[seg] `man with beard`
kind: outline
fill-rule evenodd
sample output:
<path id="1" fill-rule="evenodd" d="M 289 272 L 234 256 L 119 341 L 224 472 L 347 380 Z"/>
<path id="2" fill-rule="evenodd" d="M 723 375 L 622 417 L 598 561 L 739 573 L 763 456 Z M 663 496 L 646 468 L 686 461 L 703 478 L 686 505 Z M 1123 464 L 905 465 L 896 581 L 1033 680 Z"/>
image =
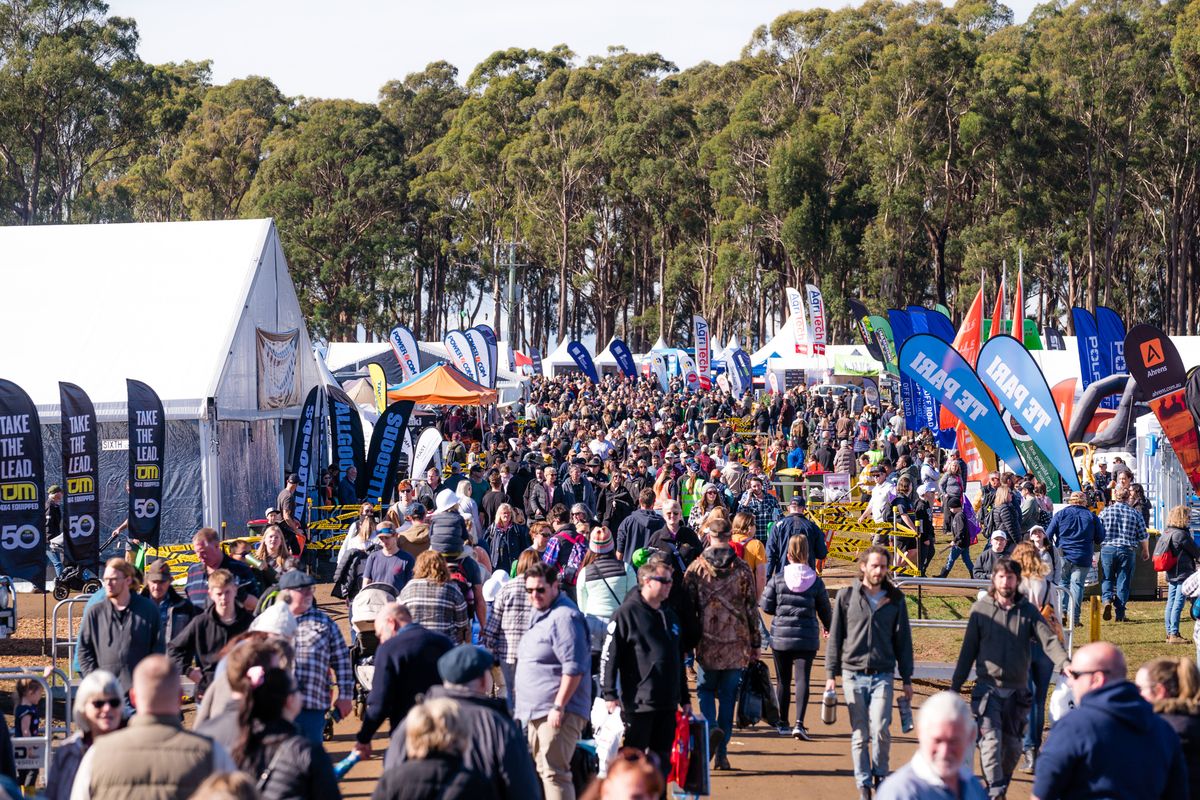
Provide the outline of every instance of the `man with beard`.
<path id="1" fill-rule="evenodd" d="M 994 563 L 989 592 L 972 606 L 963 643 L 951 683 L 951 691 L 957 694 L 968 677 L 972 663 L 977 671 L 971 705 L 979 727 L 980 763 L 990 799 L 1006 796 L 1012 774 L 1022 753 L 1022 737 L 1033 699 L 1028 687 L 1031 646 L 1036 638 L 1058 672 L 1069 657 L 1040 611 L 1018 591 L 1021 574 L 1020 565 L 1004 555 Z"/>

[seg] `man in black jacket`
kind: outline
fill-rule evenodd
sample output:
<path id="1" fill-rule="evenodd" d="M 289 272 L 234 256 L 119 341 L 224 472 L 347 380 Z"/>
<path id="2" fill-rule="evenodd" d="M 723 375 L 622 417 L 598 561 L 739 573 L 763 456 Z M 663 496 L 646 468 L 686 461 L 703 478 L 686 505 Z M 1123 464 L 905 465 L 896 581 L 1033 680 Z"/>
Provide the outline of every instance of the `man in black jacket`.
<path id="1" fill-rule="evenodd" d="M 159 611 L 149 599 L 131 593 L 131 586 L 135 573 L 133 565 L 121 558 L 112 558 L 107 563 L 102 575 L 107 599 L 87 609 L 80 624 L 78 643 L 78 654 L 81 675 L 85 676 L 98 669 L 104 669 L 116 675 L 127 693 L 132 684 L 134 667 L 146 656 L 163 651 Z"/>
<path id="2" fill-rule="evenodd" d="M 212 679 L 221 652 L 231 639 L 246 631 L 253 619 L 252 615 L 235 601 L 238 588 L 235 577 L 227 570 L 219 569 L 208 575 L 209 607 L 192 619 L 184 629 L 168 642 L 167 653 L 182 674 L 187 674 L 196 684 L 198 694 L 203 694 Z M 195 662 L 199 667 L 192 667 Z"/>
<path id="3" fill-rule="evenodd" d="M 673 583 L 673 571 L 669 566 L 657 561 L 645 564 L 638 571 L 639 591 L 631 592 L 611 618 L 601 660 L 602 691 L 610 713 L 618 708 L 618 690 L 626 727 L 624 745 L 656 754 L 665 778 L 670 768 L 670 755 L 675 733 L 675 711 L 678 706 L 685 715 L 690 713 L 690 701 L 680 644 L 681 623 L 666 602 Z"/>
<path id="4" fill-rule="evenodd" d="M 381 643 L 376 651 L 372 684 L 361 726 L 356 738 L 355 750 L 364 758 L 371 755 L 370 741 L 386 717 L 391 730 L 395 731 L 419 697 L 441 682 L 437 665 L 440 658 L 455 646 L 446 635 L 431 631 L 414 622 L 408 608 L 400 603 L 388 603 L 375 616 L 375 630 Z"/>
<path id="5" fill-rule="evenodd" d="M 810 565 L 819 572 L 823 566 L 828 551 L 824 534 L 816 523 L 805 516 L 806 505 L 807 501 L 801 493 L 797 492 L 788 503 L 788 515 L 780 518 L 771 530 L 766 547 L 767 553 L 766 578 L 770 578 L 785 567 L 788 543 L 793 536 L 804 535 L 808 538 L 810 561 Z"/>
<path id="6" fill-rule="evenodd" d="M 201 611 L 183 597 L 172 585 L 172 573 L 165 559 L 156 559 L 148 564 L 145 571 L 145 585 L 141 594 L 154 602 L 159 611 L 162 628 L 163 647 L 183 631 L 190 621 Z"/>
<path id="7" fill-rule="evenodd" d="M 616 532 L 616 546 L 618 558 L 628 563 L 632 563 L 633 554 L 639 549 L 647 546 L 653 534 L 665 525 L 665 520 L 658 514 L 653 511 L 655 496 L 654 489 L 642 489 L 638 498 L 639 508 L 623 521 Z"/>
<path id="8" fill-rule="evenodd" d="M 618 530 L 621 524 L 633 511 L 635 507 L 635 497 L 630 493 L 627 483 L 623 481 L 620 471 L 614 470 L 613 474 L 607 483 L 599 488 L 597 501 L 600 523 L 614 532 Z"/>

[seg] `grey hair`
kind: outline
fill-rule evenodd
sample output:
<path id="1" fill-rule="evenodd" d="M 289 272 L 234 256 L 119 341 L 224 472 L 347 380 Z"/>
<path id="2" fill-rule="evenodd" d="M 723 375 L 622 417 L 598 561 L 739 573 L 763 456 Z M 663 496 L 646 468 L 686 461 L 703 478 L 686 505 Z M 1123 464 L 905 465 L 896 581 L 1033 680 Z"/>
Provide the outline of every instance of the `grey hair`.
<path id="1" fill-rule="evenodd" d="M 923 702 L 917 713 L 917 723 L 919 727 L 939 721 L 945 721 L 961 724 L 969 737 L 973 739 L 975 735 L 975 720 L 967 703 L 956 693 L 948 691 L 941 691 L 933 695 Z"/>
<path id="2" fill-rule="evenodd" d="M 74 694 L 73 713 L 73 721 L 75 726 L 85 734 L 91 733 L 90 724 L 86 716 L 86 707 L 97 697 L 108 696 L 123 699 L 124 692 L 116 676 L 110 672 L 103 670 L 95 670 L 82 679 Z"/>

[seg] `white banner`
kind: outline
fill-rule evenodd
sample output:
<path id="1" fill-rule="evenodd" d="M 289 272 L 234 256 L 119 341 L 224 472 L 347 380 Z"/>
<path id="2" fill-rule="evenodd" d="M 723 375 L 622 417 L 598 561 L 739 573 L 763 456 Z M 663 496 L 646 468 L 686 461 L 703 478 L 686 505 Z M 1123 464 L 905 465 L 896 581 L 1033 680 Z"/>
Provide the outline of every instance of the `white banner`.
<path id="1" fill-rule="evenodd" d="M 808 327 L 806 319 L 804 298 L 799 291 L 791 287 L 786 287 L 786 293 L 790 314 L 788 323 L 792 325 L 795 339 L 795 353 L 808 355 Z"/>
<path id="2" fill-rule="evenodd" d="M 424 429 L 417 442 L 414 455 L 411 461 L 410 478 L 414 480 L 422 479 L 427 469 L 431 466 L 440 466 L 442 437 L 440 432 L 434 427 Z"/>
<path id="3" fill-rule="evenodd" d="M 662 392 L 669 392 L 670 388 L 666 360 L 661 352 L 653 352 L 651 356 L 653 371 L 659 382 Z"/>
<path id="4" fill-rule="evenodd" d="M 392 329 L 389 335 L 389 341 L 402 371 L 404 381 L 410 380 L 419 373 L 419 354 L 415 338 L 411 331 L 405 326 L 399 325 Z"/>
<path id="5" fill-rule="evenodd" d="M 695 364 L 699 379 L 700 387 L 706 390 L 711 389 L 711 367 L 712 359 L 711 355 L 710 330 L 705 318 L 696 314 L 693 318 L 693 341 L 695 352 Z"/>
<path id="6" fill-rule="evenodd" d="M 452 365 L 472 381 L 479 383 L 474 360 L 471 354 L 471 347 L 466 335 L 462 330 L 454 330 L 446 334 L 443 341 L 447 349 Z"/>
<path id="7" fill-rule="evenodd" d="M 679 354 L 680 368 L 686 388 L 690 391 L 696 391 L 700 386 L 700 379 L 693 358 L 680 350 Z"/>
<path id="8" fill-rule="evenodd" d="M 826 343 L 826 314 L 822 294 L 819 288 L 812 284 L 806 284 L 806 292 L 808 301 L 809 317 L 811 321 L 811 332 L 812 352 L 816 355 L 824 355 Z"/>

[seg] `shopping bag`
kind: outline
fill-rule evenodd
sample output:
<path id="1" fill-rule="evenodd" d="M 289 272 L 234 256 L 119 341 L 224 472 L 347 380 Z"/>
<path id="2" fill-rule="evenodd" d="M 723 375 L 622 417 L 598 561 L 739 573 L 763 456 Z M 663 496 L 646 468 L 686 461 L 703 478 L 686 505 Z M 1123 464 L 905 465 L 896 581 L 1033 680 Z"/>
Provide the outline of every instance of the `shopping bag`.
<path id="1" fill-rule="evenodd" d="M 1051 696 L 1049 707 L 1049 712 L 1052 723 L 1056 723 L 1071 710 L 1076 706 L 1073 694 L 1065 675 L 1060 674 L 1055 688 Z"/>
<path id="2" fill-rule="evenodd" d="M 620 748 L 624 732 L 624 727 L 620 707 L 610 713 L 607 709 L 606 701 L 601 697 L 597 697 L 592 704 L 591 717 L 596 754 L 599 764 L 599 776 L 605 778 L 609 764 Z"/>
<path id="3" fill-rule="evenodd" d="M 690 715 L 685 715 L 680 711 L 676 711 L 676 731 L 670 757 L 670 770 L 669 781 L 681 786 L 686 782 L 691 757 L 692 747 L 690 727 L 691 719 Z"/>
<path id="4" fill-rule="evenodd" d="M 710 776 L 709 770 L 711 757 L 708 747 L 709 743 L 709 728 L 707 720 L 702 717 L 690 717 L 689 721 L 690 743 L 690 758 L 685 782 L 678 785 L 682 792 L 693 795 L 709 795 L 711 791 Z"/>

